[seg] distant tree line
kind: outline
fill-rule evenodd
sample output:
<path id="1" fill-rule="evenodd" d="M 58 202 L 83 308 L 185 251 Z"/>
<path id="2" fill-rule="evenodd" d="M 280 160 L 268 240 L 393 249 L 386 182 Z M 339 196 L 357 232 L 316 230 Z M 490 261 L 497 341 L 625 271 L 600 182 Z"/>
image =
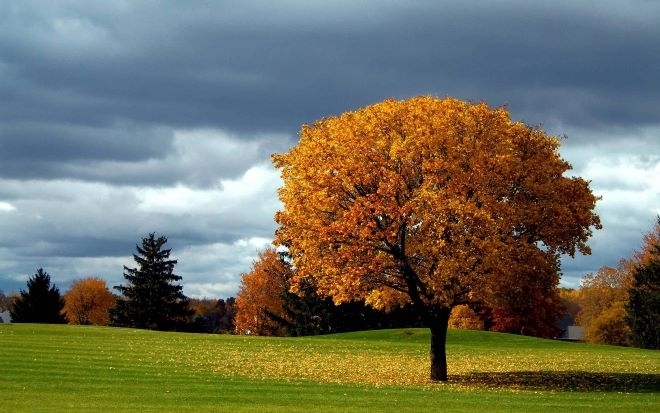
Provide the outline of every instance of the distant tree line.
<path id="1" fill-rule="evenodd" d="M 450 328 L 476 329 L 546 337 L 557 337 L 562 333 L 560 323 L 562 318 L 568 318 L 568 324 L 576 324 L 585 327 L 585 340 L 594 343 L 625 345 L 656 349 L 660 348 L 660 216 L 654 228 L 644 236 L 643 247 L 630 259 L 622 259 L 617 268 L 603 267 L 597 273 L 585 276 L 578 290 L 562 288 L 547 292 L 541 306 L 534 308 L 530 305 L 534 300 L 520 292 L 518 297 L 512 297 L 500 307 L 460 305 L 455 308 L 449 321 Z M 240 334 L 269 335 L 308 335 L 381 328 L 420 327 L 425 325 L 413 309 L 406 305 L 393 307 L 384 311 L 376 310 L 360 301 L 335 305 L 330 298 L 318 296 L 313 280 L 298 281 L 298 288 L 292 292 L 290 281 L 296 274 L 285 254 L 270 247 L 260 253 L 251 270 L 243 275 L 237 298 L 236 332 Z"/>
<path id="2" fill-rule="evenodd" d="M 260 253 L 250 272 L 243 274 L 237 298 L 238 313 L 236 320 L 236 331 L 240 334 L 273 335 L 307 335 L 381 328 L 427 327 L 425 321 L 410 303 L 381 309 L 376 309 L 361 300 L 335 304 L 331 298 L 319 296 L 313 279 L 298 280 L 296 290 L 292 291 L 291 280 L 297 276 L 286 255 L 271 247 Z M 535 309 L 532 304 L 537 301 L 536 297 L 525 296 L 513 297 L 497 307 L 463 305 L 456 308 L 450 320 L 450 326 L 456 328 L 472 328 L 545 337 L 555 337 L 559 331 L 557 320 L 562 308 L 557 290 L 546 292 L 545 307 Z"/>
<path id="3" fill-rule="evenodd" d="M 181 286 L 176 283 L 182 279 L 173 272 L 177 261 L 170 259 L 171 250 L 164 248 L 168 238 L 151 233 L 136 247 L 137 253 L 132 256 L 137 264 L 135 268 L 124 267 L 125 284 L 113 288 L 121 294 L 113 294 L 101 278 L 91 277 L 74 281 L 63 296 L 56 285 L 52 284 L 50 275 L 41 268 L 27 282 L 27 290 L 21 290 L 18 296 L 6 296 L 0 291 L 0 310 L 9 309 L 13 323 L 66 323 L 84 325 L 105 325 L 162 330 L 173 330 L 204 333 L 234 333 L 236 329 L 235 320 L 238 310 L 235 298 L 221 299 L 190 299 L 183 294 Z M 304 335 L 369 329 L 414 326 L 418 324 L 411 312 L 401 309 L 389 314 L 375 310 L 362 303 L 334 305 L 330 299 L 320 297 L 311 289 L 300 295 L 289 293 L 277 298 L 285 299 L 286 319 L 275 313 L 270 313 L 266 316 L 280 328 L 277 334 Z"/>
<path id="4" fill-rule="evenodd" d="M 602 267 L 594 274 L 589 274 L 583 277 L 579 290 L 566 293 L 566 301 L 573 305 L 576 315 L 576 323 L 585 328 L 585 340 L 594 343 L 633 346 L 660 350 L 660 216 L 658 216 L 653 229 L 644 235 L 642 247 L 629 258 L 621 259 L 616 267 Z"/>
<path id="5" fill-rule="evenodd" d="M 584 276 L 578 289 L 559 288 L 558 292 L 561 301 L 559 306 L 562 318 L 560 322 L 565 329 L 570 324 L 584 327 L 584 340 L 591 343 L 639 347 L 653 349 L 660 349 L 660 216 L 652 229 L 644 235 L 642 248 L 634 253 L 632 257 L 621 259 L 616 267 L 603 266 L 594 274 L 588 274 Z M 450 325 L 456 328 L 489 329 L 480 314 L 465 306 L 460 306 L 453 314 Z"/>
<path id="6" fill-rule="evenodd" d="M 46 323 L 63 323 L 105 325 L 162 330 L 197 330 L 202 329 L 196 324 L 194 310 L 190 308 L 189 299 L 183 294 L 181 285 L 176 283 L 183 278 L 173 272 L 176 260 L 169 259 L 171 250 L 163 248 L 168 239 L 164 236 L 156 237 L 155 233 L 151 233 L 136 247 L 137 253 L 132 255 L 137 264 L 135 268 L 124 267 L 124 276 L 126 284 L 113 287 L 119 294 L 112 294 L 102 279 L 92 277 L 75 281 L 62 297 L 58 288 L 51 284 L 50 275 L 40 268 L 35 275 L 27 281 L 27 291 L 21 290 L 20 295 L 11 302 L 10 314 L 13 322 Z"/>
<path id="7" fill-rule="evenodd" d="M 268 248 L 260 253 L 250 272 L 243 274 L 237 297 L 225 299 L 192 299 L 185 296 L 180 285 L 181 277 L 173 273 L 177 261 L 170 259 L 170 249 L 163 249 L 168 238 L 151 233 L 142 241 L 133 257 L 137 264 L 135 268 L 123 267 L 126 284 L 114 287 L 120 294 L 113 294 L 102 279 L 93 277 L 75 281 L 63 296 L 52 283 L 50 275 L 40 267 L 27 282 L 27 289 L 7 296 L 0 290 L 0 312 L 9 311 L 13 322 L 101 325 L 208 333 L 231 333 L 261 335 L 299 336 L 387 328 L 424 327 L 424 322 L 410 305 L 397 306 L 384 310 L 377 310 L 362 301 L 335 304 L 330 298 L 319 295 L 312 280 L 300 281 L 296 290 L 292 290 L 290 280 L 296 275 L 285 253 Z M 603 267 L 595 274 L 585 275 L 578 290 L 562 288 L 548 295 L 547 303 L 551 308 L 529 311 L 524 306 L 493 308 L 462 305 L 455 308 L 449 322 L 451 328 L 478 329 L 542 336 L 559 333 L 557 316 L 566 317 L 573 323 L 585 327 L 585 340 L 589 342 L 660 349 L 660 216 L 654 228 L 643 237 L 643 247 L 628 259 L 622 259 L 617 267 Z"/>

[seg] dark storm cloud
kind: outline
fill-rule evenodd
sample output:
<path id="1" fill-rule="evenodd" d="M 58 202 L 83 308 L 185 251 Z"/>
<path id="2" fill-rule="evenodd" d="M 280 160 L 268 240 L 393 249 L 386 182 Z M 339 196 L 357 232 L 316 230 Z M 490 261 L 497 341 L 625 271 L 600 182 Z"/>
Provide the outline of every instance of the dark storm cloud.
<path id="1" fill-rule="evenodd" d="M 292 147 L 301 124 L 393 97 L 402 98 L 424 94 L 485 101 L 492 106 L 508 105 L 514 119 L 541 126 L 553 134 L 569 134 L 561 152 L 603 197 L 601 212 L 606 229 L 594 235 L 594 256 L 565 262 L 565 274 L 573 280 L 603 263 L 611 265 L 638 245 L 630 246 L 658 211 L 654 179 L 660 148 L 660 3 L 642 0 L 589 2 L 583 1 L 376 1 L 159 1 L 5 0 L 0 3 L 0 232 L 0 282 L 14 283 L 44 265 L 52 273 L 80 275 L 86 265 L 102 274 L 118 265 L 117 256 L 129 256 L 140 237 L 154 230 L 168 235 L 173 245 L 198 264 L 186 263 L 201 291 L 213 274 L 244 271 L 256 249 L 273 235 L 279 180 L 269 164 L 269 155 Z M 224 281 L 208 291 L 226 291 Z"/>
<path id="2" fill-rule="evenodd" d="M 0 125 L 0 144 L 2 148 L 0 155 L 0 161 L 7 162 L 43 161 L 48 162 L 59 161 L 63 162 L 117 160 L 129 161 L 133 162 L 146 160 L 152 157 L 163 157 L 171 148 L 172 132 L 164 129 L 146 129 L 135 125 L 123 124 L 116 124 L 106 127 L 92 127 L 78 124 L 56 123 L 42 123 L 36 120 L 32 122 L 7 123 Z"/>
<path id="3" fill-rule="evenodd" d="M 550 115 L 578 124 L 597 121 L 606 124 L 657 122 L 658 97 L 660 58 L 657 52 L 660 32 L 654 18 L 660 10 L 653 2 L 640 2 L 614 4 L 606 11 L 594 11 L 593 4 L 570 2 L 549 5 L 532 2 L 491 2 L 477 6 L 466 3 L 445 2 L 348 4 L 338 6 L 297 3 L 170 3 L 154 8 L 152 3 L 132 2 L 103 11 L 83 3 L 42 11 L 35 22 L 33 15 L 13 16 L 10 34 L 2 42 L 5 92 L 14 98 L 9 118 L 22 119 L 35 116 L 87 123 L 106 123 L 116 118 L 148 123 L 163 123 L 179 127 L 198 125 L 219 126 L 238 131 L 271 131 L 292 133 L 301 123 L 390 96 L 402 97 L 417 94 L 450 94 L 477 100 L 485 99 L 494 105 L 509 103 L 514 112 L 539 123 Z"/>

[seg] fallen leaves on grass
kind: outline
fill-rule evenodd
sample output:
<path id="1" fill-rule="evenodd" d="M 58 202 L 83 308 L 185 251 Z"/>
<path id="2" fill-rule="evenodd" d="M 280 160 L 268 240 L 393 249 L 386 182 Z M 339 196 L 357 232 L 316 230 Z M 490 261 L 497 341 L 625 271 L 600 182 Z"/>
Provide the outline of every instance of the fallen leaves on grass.
<path id="1" fill-rule="evenodd" d="M 209 371 L 227 377 L 240 377 L 261 380 L 306 381 L 347 384 L 362 384 L 378 386 L 405 385 L 437 386 L 429 380 L 429 357 L 427 348 L 396 343 L 388 343 L 381 348 L 374 348 L 374 343 L 345 340 L 333 342 L 330 347 L 326 341 L 303 338 L 290 339 L 255 337 L 233 337 L 223 340 L 217 348 L 196 347 L 190 343 L 185 346 L 174 346 L 169 348 L 185 348 L 185 353 L 169 354 L 167 363 L 181 363 L 198 371 Z M 539 357 L 538 352 L 515 349 L 516 353 L 474 353 L 449 350 L 450 382 L 442 385 L 448 388 L 476 388 L 563 391 L 618 391 L 623 392 L 660 391 L 660 372 L 654 360 L 637 359 L 633 366 L 625 358 L 619 362 L 616 352 L 605 352 L 599 357 L 579 357 L 579 352 L 555 352 L 553 357 Z"/>
<path id="2" fill-rule="evenodd" d="M 269 343 L 270 339 L 266 341 L 254 351 L 246 352 L 244 347 L 239 347 L 225 351 L 220 359 L 209 362 L 215 372 L 225 375 L 233 375 L 259 379 L 273 379 L 293 381 L 304 380 L 333 383 L 358 383 L 378 385 L 413 384 L 423 383 L 427 381 L 427 361 L 422 355 L 408 352 L 398 354 L 361 351 L 356 351 L 356 346 L 335 346 L 331 349 L 310 343 L 304 346 Z"/>

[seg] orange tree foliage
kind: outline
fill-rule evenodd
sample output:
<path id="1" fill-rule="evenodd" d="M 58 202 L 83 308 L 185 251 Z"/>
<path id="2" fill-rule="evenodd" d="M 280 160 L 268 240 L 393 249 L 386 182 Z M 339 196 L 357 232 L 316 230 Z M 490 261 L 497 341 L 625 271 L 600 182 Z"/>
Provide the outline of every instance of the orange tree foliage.
<path id="1" fill-rule="evenodd" d="M 486 323 L 491 331 L 521 334 L 549 338 L 556 337 L 560 331 L 556 323 L 562 312 L 561 301 L 557 287 L 559 268 L 557 257 L 550 254 L 538 254 L 527 259 L 528 261 L 515 272 L 516 276 L 496 286 L 491 305 L 486 318 Z M 535 262 L 534 258 L 541 260 Z"/>
<path id="2" fill-rule="evenodd" d="M 236 332 L 240 334 L 269 335 L 283 335 L 283 326 L 274 320 L 271 315 L 282 316 L 283 312 L 282 303 L 282 296 L 288 289 L 288 280 L 291 275 L 291 269 L 287 263 L 283 261 L 275 249 L 271 247 L 259 253 L 258 259 L 254 262 L 251 271 L 242 275 L 241 283 L 236 298 L 237 311 L 235 320 Z"/>
<path id="3" fill-rule="evenodd" d="M 457 305 L 452 312 L 448 324 L 448 328 L 471 330 L 484 330 L 484 323 L 476 312 L 467 305 Z"/>
<path id="4" fill-rule="evenodd" d="M 67 319 L 70 324 L 96 325 L 109 325 L 109 309 L 115 305 L 116 299 L 107 287 L 105 281 L 99 278 L 91 277 L 75 281 L 64 295 L 65 304 L 64 309 Z"/>
<path id="5" fill-rule="evenodd" d="M 643 235 L 643 243 L 642 248 L 634 253 L 633 258 L 633 265 L 639 266 L 641 267 L 646 266 L 656 259 L 658 253 L 657 249 L 660 244 L 660 216 L 658 216 L 652 229 Z"/>
<path id="6" fill-rule="evenodd" d="M 596 274 L 589 274 L 582 278 L 579 293 L 579 300 L 580 310 L 577 316 L 577 323 L 585 328 L 584 339 L 589 342 L 604 344 L 629 345 L 629 329 L 625 321 L 625 305 L 628 299 L 628 289 L 630 282 L 631 270 L 631 261 L 622 259 L 617 268 L 607 266 L 600 268 Z"/>
<path id="7" fill-rule="evenodd" d="M 278 192 L 284 208 L 275 215 L 279 225 L 275 242 L 288 248 L 296 270 L 292 282 L 312 276 L 321 292 L 339 302 L 361 299 L 380 309 L 412 302 L 431 329 L 431 380 L 447 380 L 445 345 L 447 325 L 452 307 L 473 302 L 498 303 L 510 288 L 521 289 L 520 283 L 543 282 L 542 291 L 558 284 L 556 269 L 559 254 L 590 253 L 586 243 L 593 229 L 601 226 L 593 210 L 597 200 L 584 179 L 564 176 L 571 166 L 558 155 L 559 140 L 538 129 L 511 120 L 506 108 L 489 108 L 485 103 L 469 103 L 450 98 L 418 97 L 402 101 L 390 100 L 302 126 L 299 143 L 287 153 L 273 155 L 273 163 L 280 169 L 284 185 Z"/>
<path id="8" fill-rule="evenodd" d="M 580 310 L 577 317 L 577 323 L 585 328 L 585 340 L 594 343 L 624 345 L 631 345 L 630 337 L 631 331 L 627 321 L 627 315 L 626 307 L 630 300 L 629 292 L 633 284 L 633 275 L 638 268 L 642 268 L 650 264 L 655 255 L 654 245 L 660 245 L 660 222 L 656 222 L 654 228 L 643 236 L 643 243 L 641 248 L 635 251 L 632 258 L 620 260 L 617 268 L 603 267 L 595 274 L 589 274 L 582 279 L 579 295 Z"/>

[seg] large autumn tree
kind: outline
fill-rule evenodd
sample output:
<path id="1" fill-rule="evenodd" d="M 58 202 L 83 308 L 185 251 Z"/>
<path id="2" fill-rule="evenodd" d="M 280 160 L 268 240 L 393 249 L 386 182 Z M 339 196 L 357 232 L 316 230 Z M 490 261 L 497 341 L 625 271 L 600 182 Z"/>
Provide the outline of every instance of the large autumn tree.
<path id="1" fill-rule="evenodd" d="M 560 141 L 539 129 L 511 120 L 507 108 L 491 108 L 483 103 L 471 103 L 449 98 L 418 97 L 402 101 L 390 100 L 302 126 L 299 143 L 287 153 L 272 155 L 275 166 L 280 169 L 284 185 L 278 192 L 284 208 L 276 214 L 276 243 L 287 247 L 296 269 L 292 282 L 313 278 L 320 293 L 333 297 L 336 302 L 364 299 L 374 307 L 383 308 L 412 303 L 431 329 L 431 380 L 447 380 L 445 343 L 448 320 L 453 307 L 478 302 L 498 308 L 512 288 L 522 290 L 534 282 L 535 298 L 558 283 L 558 257 L 562 254 L 591 253 L 586 243 L 594 228 L 600 228 L 599 217 L 593 212 L 597 200 L 584 179 L 567 175 L 571 166 L 558 155 Z"/>
<path id="2" fill-rule="evenodd" d="M 187 318 L 193 313 L 189 308 L 189 300 L 183 293 L 182 285 L 178 284 L 182 277 L 174 273 L 174 268 L 178 261 L 170 258 L 171 249 L 163 248 L 167 241 L 165 236 L 156 237 L 154 233 L 150 233 L 147 237 L 143 238 L 141 246 L 136 244 L 137 253 L 133 257 L 138 266 L 134 268 L 124 267 L 124 274 L 127 284 L 113 287 L 122 294 L 117 300 L 116 307 L 110 310 L 111 320 L 114 325 L 159 330 L 173 330 L 183 328 L 187 322 Z"/>
<path id="3" fill-rule="evenodd" d="M 107 286 L 105 281 L 96 277 L 90 277 L 74 281 L 64 295 L 64 311 L 69 324 L 95 325 L 109 325 L 109 311 L 115 304 L 116 298 L 110 291 Z"/>

